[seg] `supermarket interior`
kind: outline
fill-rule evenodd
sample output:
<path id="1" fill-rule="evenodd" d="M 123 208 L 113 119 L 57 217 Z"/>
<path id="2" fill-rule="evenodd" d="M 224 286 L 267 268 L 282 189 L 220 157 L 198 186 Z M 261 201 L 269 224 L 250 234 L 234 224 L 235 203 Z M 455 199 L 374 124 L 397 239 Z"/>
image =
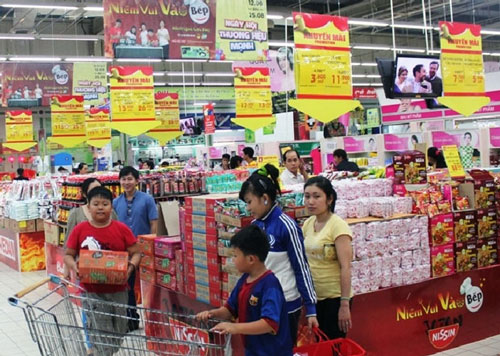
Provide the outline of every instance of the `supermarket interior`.
<path id="1" fill-rule="evenodd" d="M 500 1 L 496 0 L 101 0 L 1 0 L 0 15 L 0 355 L 236 355 L 353 356 L 500 355 L 500 52 Z"/>

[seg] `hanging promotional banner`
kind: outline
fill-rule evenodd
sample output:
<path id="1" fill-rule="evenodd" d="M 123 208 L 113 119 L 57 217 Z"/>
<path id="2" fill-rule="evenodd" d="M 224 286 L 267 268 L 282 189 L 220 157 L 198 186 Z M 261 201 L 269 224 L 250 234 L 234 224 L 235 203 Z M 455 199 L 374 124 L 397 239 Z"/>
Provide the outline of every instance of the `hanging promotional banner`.
<path id="1" fill-rule="evenodd" d="M 214 58 L 215 40 L 215 22 L 216 0 L 186 0 L 182 1 L 172 0 L 103 0 L 104 16 L 105 56 L 112 58 L 144 58 L 146 62 L 148 58 L 179 59 L 189 58 L 200 59 Z"/>
<path id="2" fill-rule="evenodd" d="M 73 64 L 73 87 L 72 91 L 73 95 L 83 95 L 85 102 L 85 106 L 100 106 L 106 104 L 108 99 L 107 78 L 107 64 L 104 62 L 80 62 Z"/>
<path id="3" fill-rule="evenodd" d="M 448 169 L 449 174 L 451 178 L 464 178 L 466 175 L 459 153 L 458 149 L 456 145 L 443 145 L 442 148 L 443 153 Z"/>
<path id="4" fill-rule="evenodd" d="M 359 106 L 359 101 L 353 101 L 349 32 L 348 19 L 344 17 L 299 13 L 293 13 L 294 22 L 295 64 L 294 70 L 297 87 L 297 99 L 290 100 L 290 106 L 322 122 L 326 123 Z"/>
<path id="5" fill-rule="evenodd" d="M 5 107 L 25 107 L 50 106 L 50 100 L 53 95 L 71 95 L 72 89 L 73 64 L 27 63 L 6 63 L 2 65 L 2 105 Z"/>
<path id="6" fill-rule="evenodd" d="M 234 67 L 233 70 L 235 74 L 234 85 L 235 83 L 236 111 L 236 118 L 231 120 L 236 124 L 253 131 L 275 122 L 275 118 L 272 115 L 272 107 L 269 70 L 268 68 L 245 67 Z"/>
<path id="7" fill-rule="evenodd" d="M 132 136 L 137 136 L 160 125 L 160 122 L 156 120 L 154 95 L 153 68 L 144 66 L 110 66 L 110 80 L 111 110 L 112 118 L 111 127 L 114 129 Z"/>
<path id="8" fill-rule="evenodd" d="M 212 104 L 208 104 L 203 106 L 205 134 L 214 134 L 215 132 L 215 126 L 216 126 L 215 122 L 214 105 Z"/>
<path id="9" fill-rule="evenodd" d="M 33 133 L 32 112 L 29 110 L 21 110 L 17 111 L 6 111 L 5 117 L 6 141 L 1 146 L 17 151 L 24 151 L 34 146 L 38 143 L 33 140 Z"/>
<path id="10" fill-rule="evenodd" d="M 217 0 L 217 23 L 215 60 L 253 60 L 258 61 L 267 59 L 268 43 L 267 8 L 266 0 Z"/>
<path id="11" fill-rule="evenodd" d="M 86 117 L 85 119 L 86 129 L 87 139 L 88 137 L 87 143 L 92 146 L 99 148 L 103 147 L 109 143 L 111 139 L 110 116 L 108 109 L 96 108 L 91 108 L 85 112 Z"/>
<path id="12" fill-rule="evenodd" d="M 158 140 L 161 146 L 165 146 L 166 143 L 182 135 L 184 133 L 180 129 L 180 122 L 179 101 L 177 93 L 159 92 L 154 94 L 155 102 L 156 120 L 162 123 L 153 129 L 147 132 L 147 135 Z"/>
<path id="13" fill-rule="evenodd" d="M 85 118 L 83 105 L 84 101 L 83 96 L 53 96 L 51 102 L 52 137 L 48 137 L 48 142 L 58 144 L 64 147 L 73 147 L 87 140 L 85 129 Z"/>
<path id="14" fill-rule="evenodd" d="M 442 104 L 465 116 L 469 116 L 491 101 L 486 95 L 485 97 L 484 74 L 482 51 L 481 26 L 479 25 L 451 22 L 440 21 L 439 26 L 440 30 L 441 58 L 443 81 L 444 96 L 437 100 Z"/>

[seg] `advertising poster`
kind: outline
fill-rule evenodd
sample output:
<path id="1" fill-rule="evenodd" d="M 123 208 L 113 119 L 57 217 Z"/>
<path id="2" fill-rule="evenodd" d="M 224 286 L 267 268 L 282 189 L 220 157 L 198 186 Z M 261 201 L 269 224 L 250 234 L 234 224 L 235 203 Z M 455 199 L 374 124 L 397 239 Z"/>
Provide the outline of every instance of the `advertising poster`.
<path id="1" fill-rule="evenodd" d="M 458 147 L 464 146 L 465 147 L 470 146 L 475 149 L 479 149 L 479 135 L 477 131 L 463 131 L 459 133 L 455 131 L 453 134 L 443 131 L 433 131 L 432 134 L 432 146 L 436 147 L 439 149 L 441 149 L 443 145 L 455 145 Z"/>
<path id="2" fill-rule="evenodd" d="M 360 136 L 358 137 L 343 137 L 344 145 L 344 149 L 347 153 L 368 152 L 373 152 L 377 151 L 377 145 L 374 137 L 367 137 Z"/>
<path id="3" fill-rule="evenodd" d="M 49 106 L 51 97 L 55 95 L 71 95 L 72 91 L 73 64 L 27 63 L 5 63 L 2 67 L 2 105 L 5 107 Z"/>
<path id="4" fill-rule="evenodd" d="M 82 62 L 73 64 L 73 86 L 72 95 L 83 95 L 85 102 L 85 106 L 100 106 L 105 105 L 108 99 L 107 78 L 107 66 L 105 62 Z"/>
<path id="5" fill-rule="evenodd" d="M 18 111 L 7 111 L 5 116 L 6 140 L 3 144 L 4 147 L 17 151 L 23 151 L 36 145 L 38 143 L 33 140 L 33 133 L 32 112 L 29 110 L 22 110 Z"/>
<path id="6" fill-rule="evenodd" d="M 213 104 L 203 105 L 203 108 L 205 133 L 206 134 L 211 134 L 215 133 L 215 125 L 216 127 L 215 119 L 214 108 Z"/>
<path id="7" fill-rule="evenodd" d="M 8 266 L 13 269 L 19 271 L 20 267 L 19 255 L 18 246 L 18 240 L 16 234 L 10 231 L 1 229 L 3 230 L 0 233 L 0 261 Z"/>
<path id="8" fill-rule="evenodd" d="M 421 134 L 396 135 L 392 134 L 384 134 L 384 146 L 386 151 L 395 151 L 399 152 L 411 150 L 415 150 L 417 144 L 423 143 L 423 138 Z"/>
<path id="9" fill-rule="evenodd" d="M 85 116 L 86 132 L 88 138 L 87 143 L 92 146 L 99 148 L 102 148 L 110 142 L 111 138 L 110 116 L 109 109 L 91 108 L 85 112 Z"/>
<path id="10" fill-rule="evenodd" d="M 103 0 L 104 14 L 105 56 L 112 58 L 152 58 L 175 59 L 189 58 L 196 59 L 205 59 L 214 58 L 215 42 L 215 22 L 216 0 Z"/>
<path id="11" fill-rule="evenodd" d="M 162 123 L 161 124 L 148 132 L 147 135 L 158 140 L 163 147 L 168 141 L 169 141 L 183 134 L 180 130 L 180 124 L 179 101 L 177 93 L 157 92 L 155 95 L 155 104 L 156 120 Z"/>
<path id="12" fill-rule="evenodd" d="M 19 233 L 20 258 L 21 272 L 27 272 L 43 270 L 46 268 L 45 261 L 45 236 L 43 231 L 41 232 L 36 232 L 27 234 L 23 233 Z"/>
<path id="13" fill-rule="evenodd" d="M 51 102 L 52 136 L 48 138 L 48 142 L 58 144 L 65 147 L 74 147 L 87 140 L 85 128 L 84 101 L 83 96 L 53 96 Z"/>
<path id="14" fill-rule="evenodd" d="M 144 133 L 149 130 L 159 126 L 160 122 L 156 121 L 153 75 L 153 68 L 148 66 L 110 66 L 110 95 L 111 93 L 112 120 L 111 127 L 114 129 L 132 136 L 137 136 Z"/>
<path id="15" fill-rule="evenodd" d="M 448 169 L 450 177 L 455 178 L 463 178 L 466 176 L 457 147 L 456 145 L 443 145 L 442 147 L 443 153 Z"/>
<path id="16" fill-rule="evenodd" d="M 262 61 L 267 59 L 268 43 L 267 9 L 266 0 L 217 0 L 216 39 L 216 43 L 215 60 L 233 60 L 237 61 L 246 60 L 255 60 Z"/>
<path id="17" fill-rule="evenodd" d="M 497 148 L 500 147 L 500 128 L 496 127 L 492 128 L 489 128 L 490 142 L 490 146 L 493 147 Z"/>
<path id="18" fill-rule="evenodd" d="M 234 67 L 235 78 L 234 81 L 235 85 L 236 107 L 236 119 L 232 119 L 236 124 L 254 131 L 260 128 L 275 122 L 275 118 L 272 115 L 271 86 L 269 72 L 269 68 L 247 67 Z"/>

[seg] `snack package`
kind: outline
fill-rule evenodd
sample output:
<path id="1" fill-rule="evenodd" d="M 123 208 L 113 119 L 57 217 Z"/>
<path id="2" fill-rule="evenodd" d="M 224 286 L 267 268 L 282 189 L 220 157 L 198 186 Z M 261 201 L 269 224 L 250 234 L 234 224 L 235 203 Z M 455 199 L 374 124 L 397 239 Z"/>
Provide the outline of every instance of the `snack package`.
<path id="1" fill-rule="evenodd" d="M 455 245 L 455 249 L 456 271 L 459 272 L 463 272 L 470 271 L 476 269 L 478 265 L 477 256 L 477 247 L 476 242 L 456 242 Z"/>
<path id="2" fill-rule="evenodd" d="M 423 184 L 427 183 L 427 171 L 425 163 L 425 154 L 417 151 L 410 151 L 412 152 L 407 152 L 403 155 L 404 173 L 404 184 Z"/>
<path id="3" fill-rule="evenodd" d="M 453 212 L 454 226 L 454 233 L 456 242 L 465 242 L 470 241 L 477 240 L 477 215 L 476 211 L 463 211 L 459 212 Z"/>
<path id="4" fill-rule="evenodd" d="M 106 284 L 121 285 L 127 283 L 128 256 L 128 252 L 111 251 L 103 250 L 98 251 L 84 250 L 80 250 L 79 259 L 78 263 L 79 267 L 80 282 L 92 284 Z"/>
<path id="5" fill-rule="evenodd" d="M 486 267 L 497 264 L 498 260 L 498 245 L 496 239 L 491 239 L 487 240 L 479 240 L 477 244 L 477 256 L 478 268 Z"/>
<path id="6" fill-rule="evenodd" d="M 496 209 L 483 209 L 477 211 L 478 233 L 478 239 L 486 239 L 493 238 L 497 236 L 497 214 Z"/>
<path id="7" fill-rule="evenodd" d="M 448 244 L 441 246 L 436 246 L 431 248 L 431 255 L 432 277 L 439 277 L 454 274 L 455 272 L 454 246 L 453 244 Z"/>
<path id="8" fill-rule="evenodd" d="M 494 178 L 487 171 L 477 170 L 473 170 L 469 172 L 473 180 L 474 187 L 474 191 L 475 209 L 486 209 L 494 207 L 496 186 L 495 187 Z"/>
<path id="9" fill-rule="evenodd" d="M 434 216 L 430 220 L 430 234 L 431 244 L 434 246 L 445 245 L 454 242 L 454 233 L 453 216 L 450 212 L 449 214 L 442 214 Z"/>

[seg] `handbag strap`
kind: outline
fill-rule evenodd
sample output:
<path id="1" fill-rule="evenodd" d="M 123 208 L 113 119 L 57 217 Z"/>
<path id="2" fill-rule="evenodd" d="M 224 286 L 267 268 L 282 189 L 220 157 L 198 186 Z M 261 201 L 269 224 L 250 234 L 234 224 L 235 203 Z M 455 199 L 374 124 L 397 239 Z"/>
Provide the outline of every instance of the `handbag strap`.
<path id="1" fill-rule="evenodd" d="M 321 330 L 317 327 L 314 327 L 312 330 L 315 335 L 317 336 L 318 340 L 318 342 L 324 341 L 328 341 L 329 339 L 329 337 Z"/>

